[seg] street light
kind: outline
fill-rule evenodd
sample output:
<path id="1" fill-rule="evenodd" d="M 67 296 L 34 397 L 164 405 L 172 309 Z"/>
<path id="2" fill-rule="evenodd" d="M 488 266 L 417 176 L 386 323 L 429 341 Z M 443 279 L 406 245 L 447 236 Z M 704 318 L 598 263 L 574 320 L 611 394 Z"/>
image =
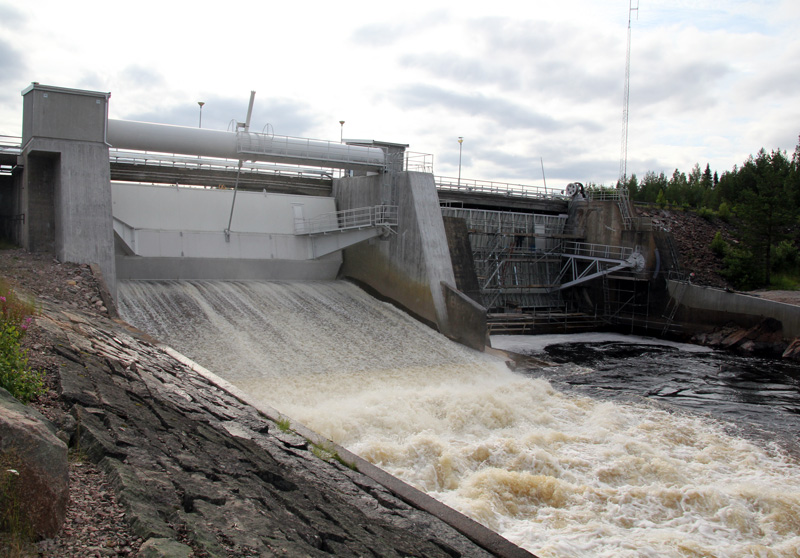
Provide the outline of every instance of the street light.
<path id="1" fill-rule="evenodd" d="M 199 108 L 199 128 L 202 128 L 202 110 L 205 103 L 205 102 L 200 101 L 199 103 L 198 101 Z"/>
<path id="2" fill-rule="evenodd" d="M 459 160 L 458 181 L 458 185 L 460 188 L 461 171 L 462 153 L 462 149 L 463 137 L 458 137 L 459 149 Z"/>
<path id="3" fill-rule="evenodd" d="M 341 127 L 340 136 L 340 143 L 343 143 L 343 127 L 345 123 L 344 119 L 339 121 Z"/>

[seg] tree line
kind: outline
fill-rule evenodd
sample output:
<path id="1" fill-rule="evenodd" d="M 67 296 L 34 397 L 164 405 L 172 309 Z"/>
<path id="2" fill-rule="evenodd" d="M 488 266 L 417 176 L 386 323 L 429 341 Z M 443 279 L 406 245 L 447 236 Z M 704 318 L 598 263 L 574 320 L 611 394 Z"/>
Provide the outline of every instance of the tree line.
<path id="1" fill-rule="evenodd" d="M 707 163 L 704 171 L 697 163 L 688 175 L 676 169 L 669 178 L 663 173 L 647 172 L 640 181 L 634 174 L 618 187 L 627 187 L 632 200 L 679 207 L 696 211 L 708 220 L 718 218 L 735 225 L 737 243 L 726 243 L 719 232 L 712 243 L 711 249 L 724 260 L 726 278 L 738 288 L 749 289 L 771 285 L 792 288 L 800 284 L 800 257 L 798 250 L 800 227 L 800 138 L 792 156 L 779 149 L 769 152 L 762 148 L 755 156 L 751 155 L 743 164 L 719 175 Z"/>

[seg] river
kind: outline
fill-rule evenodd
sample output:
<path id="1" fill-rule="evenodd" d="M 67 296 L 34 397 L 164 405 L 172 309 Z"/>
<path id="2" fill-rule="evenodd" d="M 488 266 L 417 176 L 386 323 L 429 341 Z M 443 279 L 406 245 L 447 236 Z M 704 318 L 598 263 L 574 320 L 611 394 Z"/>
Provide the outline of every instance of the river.
<path id="1" fill-rule="evenodd" d="M 713 370 L 719 361 L 684 345 L 658 349 L 652 340 L 586 343 L 583 358 L 561 340 L 493 339 L 497 346 L 516 341 L 518 351 L 534 353 L 555 363 L 541 370 L 511 371 L 501 361 L 451 342 L 391 306 L 374 300 L 354 286 L 343 282 L 283 283 L 237 282 L 130 282 L 119 285 L 120 312 L 129 322 L 152 334 L 249 393 L 542 557 L 739 556 L 800 556 L 800 465 L 784 435 L 796 433 L 793 421 L 780 436 L 775 436 L 777 417 L 752 424 L 750 408 L 736 415 L 737 399 L 722 391 L 683 386 L 686 379 L 695 375 L 681 359 L 699 358 Z M 787 397 L 794 384 L 795 407 L 784 415 L 796 420 L 796 384 L 787 383 L 758 390 L 758 398 Z M 697 396 L 726 402 L 719 410 L 710 410 Z M 661 352 L 654 369 L 644 366 L 652 352 Z M 724 387 L 729 364 L 720 364 L 720 385 Z M 675 366 L 667 374 L 664 360 Z"/>

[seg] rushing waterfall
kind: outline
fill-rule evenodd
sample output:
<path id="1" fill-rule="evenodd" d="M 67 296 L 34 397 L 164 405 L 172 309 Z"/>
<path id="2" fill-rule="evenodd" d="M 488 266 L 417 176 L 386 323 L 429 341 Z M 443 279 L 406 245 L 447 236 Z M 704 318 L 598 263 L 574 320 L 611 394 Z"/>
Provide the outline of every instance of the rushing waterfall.
<path id="1" fill-rule="evenodd" d="M 800 553 L 800 465 L 776 447 L 764 447 L 730 434 L 719 423 L 699 415 L 672 412 L 643 402 L 613 402 L 555 389 L 547 380 L 510 371 L 501 361 L 451 342 L 387 304 L 376 301 L 351 284 L 340 282 L 282 283 L 245 282 L 132 282 L 119 285 L 119 307 L 126 320 L 170 345 L 247 392 L 491 528 L 541 557 L 740 556 L 797 557 Z"/>

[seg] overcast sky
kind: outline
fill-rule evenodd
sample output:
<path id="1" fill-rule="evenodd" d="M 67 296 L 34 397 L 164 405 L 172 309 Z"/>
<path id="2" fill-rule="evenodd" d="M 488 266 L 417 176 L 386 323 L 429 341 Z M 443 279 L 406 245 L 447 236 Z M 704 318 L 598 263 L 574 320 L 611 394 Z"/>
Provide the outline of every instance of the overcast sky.
<path id="1" fill-rule="evenodd" d="M 542 184 L 542 162 L 549 187 L 573 181 L 613 184 L 619 175 L 629 0 L 443 2 L 438 0 L 396 2 L 231 0 L 213 3 L 142 0 L 135 2 L 40 0 L 0 1 L 0 135 L 21 135 L 22 91 L 30 82 L 111 93 L 110 117 L 191 126 L 199 125 L 199 101 L 204 101 L 202 127 L 226 129 L 232 120 L 244 120 L 251 90 L 257 91 L 251 130 L 339 141 L 342 119 L 344 137 L 410 144 L 410 151 L 433 154 L 436 175 L 457 176 L 459 161 L 458 136 L 464 136 L 461 177 L 529 184 Z M 800 130 L 800 1 L 642 0 L 632 17 L 627 173 L 690 171 L 695 162 L 722 173 L 763 148 L 794 151 Z"/>

